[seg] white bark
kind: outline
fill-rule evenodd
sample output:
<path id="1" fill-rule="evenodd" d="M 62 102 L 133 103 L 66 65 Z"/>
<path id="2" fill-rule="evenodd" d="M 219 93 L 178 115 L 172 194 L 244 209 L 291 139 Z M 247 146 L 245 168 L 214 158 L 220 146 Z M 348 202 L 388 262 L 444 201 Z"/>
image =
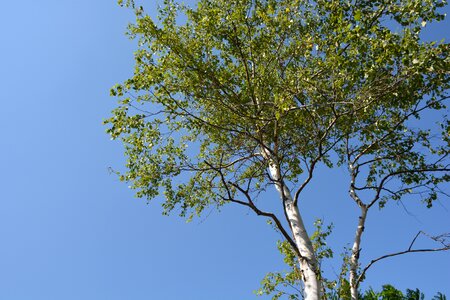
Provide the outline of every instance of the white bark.
<path id="1" fill-rule="evenodd" d="M 290 227 L 292 231 L 295 243 L 301 256 L 299 260 L 300 269 L 302 274 L 302 279 L 304 283 L 304 292 L 305 300 L 321 300 L 321 284 L 317 274 L 317 269 L 318 265 L 313 248 L 312 243 L 304 225 L 302 218 L 298 209 L 293 200 L 291 193 L 287 187 L 283 184 L 279 167 L 275 161 L 269 159 L 269 171 L 275 183 L 276 188 L 280 195 L 284 203 L 284 207 Z M 270 157 L 267 152 L 265 154 Z"/>
<path id="2" fill-rule="evenodd" d="M 351 300 L 358 300 L 358 276 L 357 272 L 359 264 L 359 260 L 361 241 L 362 235 L 365 227 L 365 223 L 368 209 L 365 205 L 360 206 L 361 210 L 361 214 L 359 218 L 358 225 L 356 232 L 350 260 L 350 275 L 349 277 L 351 293 Z"/>
<path id="3" fill-rule="evenodd" d="M 295 241 L 299 251 L 302 256 L 299 261 L 305 287 L 304 291 L 305 293 L 305 300 L 321 300 L 321 285 L 317 275 L 317 263 L 312 244 L 306 230 L 302 219 L 297 207 L 294 204 L 292 200 L 286 200 L 285 209 L 291 226 Z"/>

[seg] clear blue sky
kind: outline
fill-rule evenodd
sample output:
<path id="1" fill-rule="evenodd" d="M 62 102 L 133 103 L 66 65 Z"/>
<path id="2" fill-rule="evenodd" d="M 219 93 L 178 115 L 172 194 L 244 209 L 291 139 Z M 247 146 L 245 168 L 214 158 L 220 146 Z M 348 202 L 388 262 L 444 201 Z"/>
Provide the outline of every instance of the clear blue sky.
<path id="1" fill-rule="evenodd" d="M 253 295 L 265 273 L 284 268 L 275 246 L 277 235 L 260 219 L 243 209 L 229 206 L 219 213 L 214 211 L 207 217 L 188 224 L 175 216 L 163 217 L 157 200 L 149 205 L 143 200 L 135 199 L 127 186 L 108 173 L 108 167 L 120 167 L 124 160 L 120 143 L 109 141 L 101 123 L 115 105 L 115 99 L 109 97 L 109 88 L 132 74 L 134 44 L 124 36 L 126 24 L 134 19 L 132 13 L 117 6 L 115 0 L 22 0 L 18 1 L 3 1 L 0 11 L 1 44 L 0 51 L 0 129 L 2 133 L 0 150 L 0 300 L 40 300 L 81 299 L 85 300 L 156 299 L 160 300 L 261 299 Z M 407 207 L 416 217 L 409 216 L 402 207 L 394 204 L 372 215 L 363 249 L 367 258 L 389 251 L 403 250 L 419 228 L 436 234 L 450 230 L 450 205 L 445 198 L 430 212 L 412 203 Z M 381 263 L 368 274 L 367 282 L 376 288 L 385 283 L 393 283 L 400 288 L 420 288 L 430 297 L 438 290 L 450 294 L 450 253 L 408 255 Z M 345 193 L 340 192 L 340 178 L 346 174 L 343 170 L 336 170 L 313 184 L 301 206 L 308 214 L 305 219 L 310 225 L 317 216 L 334 222 L 336 229 L 329 242 L 333 245 L 347 245 L 353 235 L 355 209 Z M 431 29 L 434 38 L 449 37 L 449 21 Z M 340 268 L 336 260 L 326 266 L 331 270 Z M 327 206 L 317 207 L 318 200 L 326 200 Z M 148 0 L 147 8 L 150 13 L 155 3 Z"/>

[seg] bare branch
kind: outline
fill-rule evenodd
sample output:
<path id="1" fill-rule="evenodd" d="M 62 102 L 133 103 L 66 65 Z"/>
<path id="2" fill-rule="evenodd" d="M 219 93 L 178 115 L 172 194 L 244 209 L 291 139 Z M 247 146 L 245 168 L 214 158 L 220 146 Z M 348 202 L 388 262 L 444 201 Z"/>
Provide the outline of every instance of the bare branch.
<path id="1" fill-rule="evenodd" d="M 244 194 L 248 201 L 247 206 L 251 208 L 257 215 L 271 218 L 275 223 L 278 229 L 279 229 L 283 236 L 289 243 L 299 258 L 303 258 L 303 257 L 299 251 L 294 241 L 293 240 L 284 228 L 278 218 L 275 214 L 262 211 L 258 208 L 255 205 L 247 191 L 243 190 L 240 186 L 234 183 L 230 182 L 227 182 L 232 185 L 242 193 Z"/>
<path id="2" fill-rule="evenodd" d="M 229 201 L 233 203 L 239 204 L 250 208 L 259 216 L 263 216 L 271 218 L 273 220 L 283 236 L 289 243 L 299 258 L 303 258 L 297 247 L 295 243 L 287 232 L 282 224 L 275 214 L 263 211 L 258 208 L 254 203 L 248 191 L 243 189 L 237 184 L 230 181 L 226 181 L 221 168 L 214 167 L 209 163 L 205 161 L 208 166 L 219 174 L 222 184 L 226 190 L 228 198 L 222 197 L 223 200 Z M 232 186 L 241 192 L 246 198 L 247 202 L 235 199 L 228 185 Z"/>
<path id="3" fill-rule="evenodd" d="M 450 244 L 446 242 L 446 238 L 448 238 L 450 234 L 444 234 L 434 237 L 429 235 L 422 231 L 419 231 L 415 236 L 409 246 L 406 250 L 392 253 L 384 255 L 372 260 L 366 267 L 364 267 L 357 280 L 358 285 L 364 278 L 366 273 L 371 266 L 377 262 L 387 258 L 389 258 L 409 253 L 435 252 L 441 251 L 445 251 L 450 250 Z M 417 239 L 421 234 L 443 245 L 442 247 L 436 248 L 432 248 L 412 249 Z"/>

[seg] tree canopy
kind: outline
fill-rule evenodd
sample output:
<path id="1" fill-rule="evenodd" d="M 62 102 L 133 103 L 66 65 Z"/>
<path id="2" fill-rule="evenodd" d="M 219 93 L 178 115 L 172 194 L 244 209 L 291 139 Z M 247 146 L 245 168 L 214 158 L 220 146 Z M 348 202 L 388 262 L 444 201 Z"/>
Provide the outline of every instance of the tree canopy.
<path id="1" fill-rule="evenodd" d="M 164 213 L 176 212 L 189 218 L 202 213 L 205 208 L 233 203 L 247 207 L 270 220 L 285 239 L 286 251 L 292 251 L 292 266 L 299 269 L 305 299 L 326 298 L 328 285 L 321 274 L 319 248 L 307 232 L 301 216 L 307 213 L 298 207 L 302 193 L 316 174 L 317 165 L 348 169 L 348 196 L 360 211 L 352 247 L 343 272 L 348 278 L 352 299 L 358 299 L 358 288 L 374 260 L 362 267 L 359 259 L 362 238 L 368 211 L 374 207 L 383 207 L 387 202 L 415 197 L 431 208 L 434 201 L 446 194 L 443 184 L 449 181 L 449 122 L 446 116 L 450 82 L 450 45 L 443 42 L 421 40 L 421 32 L 429 23 L 443 20 L 444 16 L 438 10 L 447 3 L 435 0 L 377 1 L 333 0 L 329 1 L 283 0 L 199 0 L 194 8 L 169 0 L 165 0 L 159 11 L 159 19 L 153 19 L 131 1 L 126 4 L 136 9 L 136 22 L 128 27 L 130 36 L 137 39 L 139 47 L 135 54 L 136 64 L 133 77 L 114 87 L 110 93 L 120 99 L 112 117 L 106 120 L 110 137 L 124 141 L 128 169 L 118 175 L 135 189 L 138 196 L 149 200 L 164 194 Z M 433 237 L 439 247 L 431 249 L 414 249 L 414 240 L 405 252 L 448 250 L 447 236 Z M 281 216 L 271 211 L 264 211 L 258 204 L 264 201 L 277 201 L 283 212 Z M 281 199 L 266 199 L 266 191 L 274 187 Z M 427 126 L 416 127 L 419 118 L 433 116 Z M 339 283 L 331 282 L 328 288 L 335 288 Z"/>

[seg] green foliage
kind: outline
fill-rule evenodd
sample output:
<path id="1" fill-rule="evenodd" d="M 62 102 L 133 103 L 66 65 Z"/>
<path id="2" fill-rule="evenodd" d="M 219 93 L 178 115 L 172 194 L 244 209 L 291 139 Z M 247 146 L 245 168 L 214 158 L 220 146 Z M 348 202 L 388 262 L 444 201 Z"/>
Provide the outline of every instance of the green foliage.
<path id="1" fill-rule="evenodd" d="M 384 285 L 382 291 L 380 292 L 380 296 L 382 300 L 389 300 L 387 299 L 394 300 L 403 300 L 404 298 L 404 297 L 403 293 L 395 288 L 391 285 Z"/>
<path id="2" fill-rule="evenodd" d="M 261 288 L 255 293 L 258 295 L 272 295 L 272 299 L 278 299 L 285 295 L 290 299 L 300 299 L 302 292 L 299 288 L 301 285 L 301 272 L 298 266 L 297 256 L 291 245 L 286 241 L 281 242 L 279 241 L 277 245 L 280 253 L 283 257 L 285 264 L 289 267 L 289 271 L 281 272 L 269 272 L 261 282 Z M 325 259 L 333 257 L 333 251 L 327 246 L 326 239 L 332 232 L 333 225 L 331 224 L 324 227 L 323 221 L 321 219 L 317 219 L 314 224 L 316 229 L 311 238 L 316 255 L 320 266 L 321 262 Z M 327 295 L 331 295 L 335 289 L 337 282 L 324 278 L 321 272 L 320 277 Z"/>
<path id="3" fill-rule="evenodd" d="M 437 168 L 441 165 L 430 164 L 419 147 L 425 147 L 436 153 L 447 152 L 445 145 L 431 145 L 429 131 L 408 128 L 406 121 L 417 116 L 422 102 L 430 109 L 443 109 L 441 99 L 449 85 L 449 45 L 431 42 L 423 43 L 419 38 L 423 23 L 444 18 L 436 10 L 444 4 L 439 1 L 344 1 L 260 0 L 254 1 L 232 0 L 199 1 L 195 9 L 167 0 L 159 11 L 159 20 L 154 20 L 138 9 L 136 23 L 129 27 L 130 36 L 139 40 L 140 49 L 135 53 L 136 64 L 134 76 L 111 90 L 111 94 L 121 99 L 111 118 L 106 121 L 111 138 L 121 138 L 125 145 L 128 159 L 127 171 L 120 177 L 138 191 L 136 196 L 152 199 L 163 191 L 166 198 L 165 209 L 167 213 L 178 207 L 182 215 L 198 213 L 211 204 L 221 205 L 235 196 L 235 189 L 225 186 L 228 181 L 249 186 L 255 197 L 272 182 L 265 171 L 268 162 L 254 154 L 262 147 L 271 150 L 284 171 L 284 179 L 294 185 L 313 162 L 321 162 L 331 167 L 330 153 L 335 150 L 341 157 L 341 162 L 364 155 L 369 158 L 363 163 L 368 169 L 365 188 L 372 189 L 385 177 L 395 177 L 405 185 L 430 187 L 428 197 L 423 199 L 430 207 L 438 191 L 432 187 L 449 178 L 408 171 Z M 398 199 L 414 190 L 405 188 L 382 196 L 381 206 L 389 199 Z M 393 31 L 383 23 L 383 18 L 393 18 L 404 26 L 401 31 Z M 448 131 L 448 123 L 443 122 L 444 132 Z M 342 152 L 346 144 L 350 154 Z M 180 174 L 189 174 L 189 181 Z M 181 14 L 186 20 L 181 24 Z"/>
<path id="4" fill-rule="evenodd" d="M 391 285 L 383 285 L 382 291 L 376 292 L 372 289 L 367 290 L 364 294 L 361 299 L 366 300 L 424 300 L 425 296 L 419 289 L 411 290 L 412 289 L 407 289 L 405 294 Z M 432 299 L 446 299 L 445 295 L 439 292 Z"/>
<path id="5" fill-rule="evenodd" d="M 406 289 L 406 293 L 404 293 L 393 286 L 389 284 L 385 284 L 387 285 L 383 285 L 381 291 L 378 292 L 370 288 L 363 293 L 359 293 L 359 299 L 364 300 L 425 300 L 425 295 L 418 289 L 413 290 L 409 289 Z M 335 291 L 328 294 L 326 299 L 333 300 L 351 300 L 349 283 L 346 281 L 343 285 L 340 291 Z M 296 300 L 303 299 L 301 294 L 291 294 L 285 291 L 283 292 L 278 291 L 271 299 L 279 299 L 285 296 L 289 296 L 283 299 L 294 299 Z M 431 300 L 447 300 L 446 296 L 439 291 Z"/>
<path id="6" fill-rule="evenodd" d="M 165 0 L 156 19 L 150 17 L 131 0 L 119 0 L 119 4 L 135 8 L 137 21 L 129 26 L 128 35 L 138 41 L 133 77 L 111 89 L 111 95 L 119 98 L 119 104 L 105 124 L 112 139 L 119 139 L 123 142 L 127 159 L 125 171 L 119 173 L 120 179 L 130 184 L 137 196 L 150 200 L 160 195 L 164 195 L 163 210 L 165 214 L 175 211 L 188 219 L 200 214 L 209 206 L 217 207 L 229 203 L 245 205 L 259 215 L 274 216 L 261 211 L 255 204 L 265 201 L 264 192 L 277 183 L 295 191 L 295 206 L 312 177 L 318 164 L 333 167 L 345 166 L 350 170 L 351 196 L 361 205 L 382 207 L 390 201 L 416 195 L 430 208 L 438 197 L 441 185 L 449 181 L 449 122 L 445 114 L 450 78 L 449 43 L 423 42 L 419 37 L 426 24 L 444 19 L 439 10 L 446 2 L 437 0 L 380 0 L 374 1 L 326 0 L 198 0 L 196 7 L 189 7 L 172 0 Z M 263 283 L 262 293 L 271 294 L 279 284 L 285 287 L 298 283 L 297 257 L 286 232 L 287 241 L 280 242 L 279 249 L 291 271 L 284 273 L 270 273 Z M 318 260 L 332 257 L 333 253 L 324 241 L 332 229 L 317 222 L 318 231 L 311 237 Z M 440 115 L 439 133 L 434 127 L 420 128 L 412 126 L 424 113 Z M 338 284 L 327 281 L 318 273 L 326 289 L 340 285 L 342 299 L 349 283 L 343 280 Z M 267 170 L 276 165 L 282 177 L 276 183 Z M 387 288 L 382 291 L 394 295 L 396 291 Z M 347 274 L 348 261 L 341 272 Z M 366 197 L 360 200 L 357 191 Z"/>
<path id="7" fill-rule="evenodd" d="M 298 267 L 296 254 L 288 242 L 284 241 L 285 242 L 278 242 L 278 250 L 282 255 L 287 266 L 289 266 L 290 271 L 284 272 L 271 272 L 267 274 L 261 282 L 261 288 L 255 293 L 258 295 L 272 295 L 272 299 L 276 300 L 286 295 L 287 299 L 300 299 L 301 295 L 300 285 L 301 281 L 301 273 Z"/>
<path id="8" fill-rule="evenodd" d="M 328 225 L 324 230 L 323 225 L 323 220 L 318 219 L 313 223 L 316 229 L 314 233 L 312 234 L 311 239 L 313 243 L 313 246 L 319 261 L 325 258 L 333 258 L 333 253 L 332 249 L 327 246 L 326 240 L 328 236 L 332 233 L 333 228 L 333 224 Z"/>
<path id="9" fill-rule="evenodd" d="M 445 300 L 447 299 L 445 295 L 440 292 L 438 292 L 437 295 L 436 295 L 431 299 L 434 300 Z"/>

